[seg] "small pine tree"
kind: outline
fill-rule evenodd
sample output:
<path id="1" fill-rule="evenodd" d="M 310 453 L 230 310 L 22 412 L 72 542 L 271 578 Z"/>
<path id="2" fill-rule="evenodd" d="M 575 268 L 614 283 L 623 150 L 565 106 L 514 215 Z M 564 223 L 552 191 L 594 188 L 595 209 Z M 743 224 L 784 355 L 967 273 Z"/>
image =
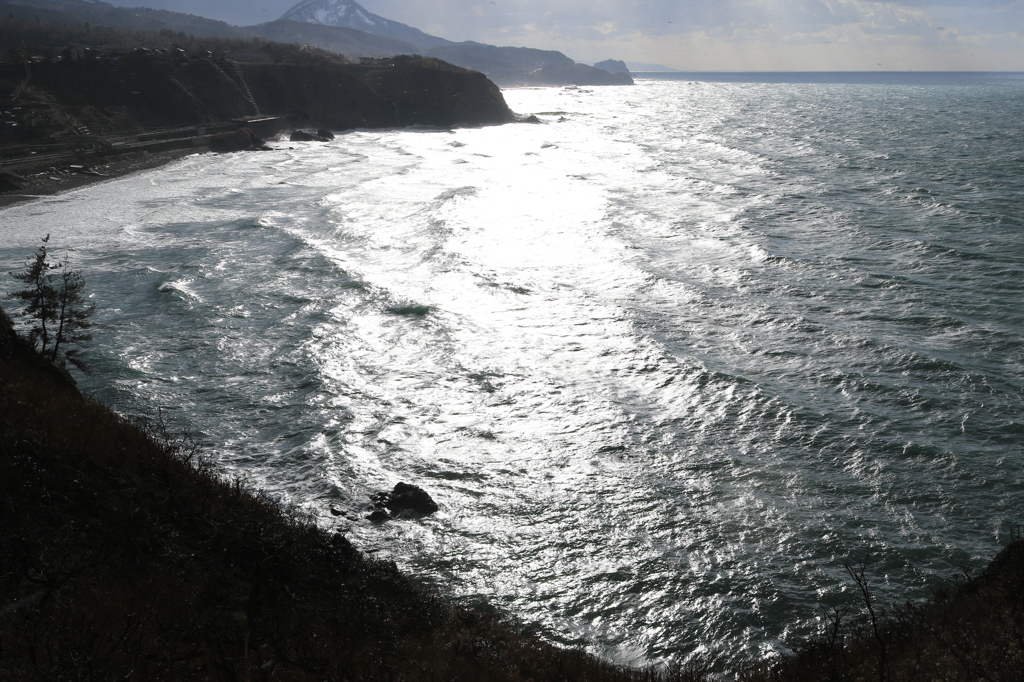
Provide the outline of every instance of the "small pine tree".
<path id="1" fill-rule="evenodd" d="M 89 319 L 96 309 L 90 304 L 86 303 L 84 295 L 85 283 L 81 271 L 71 269 L 69 256 L 54 264 L 48 261 L 48 248 L 49 234 L 22 271 L 9 273 L 16 279 L 25 284 L 25 289 L 10 293 L 8 297 L 20 301 L 25 305 L 19 316 L 33 319 L 27 338 L 41 354 L 62 367 L 68 362 L 83 371 L 87 371 L 87 367 L 80 357 L 81 347 L 93 337 L 86 331 L 91 325 Z"/>

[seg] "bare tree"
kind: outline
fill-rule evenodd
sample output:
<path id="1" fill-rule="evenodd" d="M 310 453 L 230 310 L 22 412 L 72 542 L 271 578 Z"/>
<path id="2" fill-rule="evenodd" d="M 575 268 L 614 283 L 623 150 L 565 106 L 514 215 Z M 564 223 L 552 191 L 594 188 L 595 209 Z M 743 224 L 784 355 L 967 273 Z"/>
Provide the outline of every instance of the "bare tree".
<path id="1" fill-rule="evenodd" d="M 41 354 L 62 367 L 69 363 L 83 371 L 88 371 L 80 356 L 82 346 L 93 338 L 87 331 L 91 325 L 90 318 L 96 309 L 84 299 L 85 281 L 80 270 L 73 270 L 68 256 L 54 264 L 48 260 L 48 234 L 22 271 L 9 273 L 17 280 L 25 284 L 25 288 L 11 293 L 8 297 L 22 302 L 24 307 L 18 316 L 32 319 L 27 338 Z"/>

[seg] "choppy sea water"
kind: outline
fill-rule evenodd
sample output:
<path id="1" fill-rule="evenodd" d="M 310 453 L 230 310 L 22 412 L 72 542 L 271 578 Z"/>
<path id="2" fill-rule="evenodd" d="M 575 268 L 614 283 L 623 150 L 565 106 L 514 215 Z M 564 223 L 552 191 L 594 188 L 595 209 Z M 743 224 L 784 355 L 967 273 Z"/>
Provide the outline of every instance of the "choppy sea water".
<path id="1" fill-rule="evenodd" d="M 648 79 L 632 87 L 506 90 L 512 109 L 538 115 L 543 124 L 453 130 L 354 131 L 327 144 L 278 142 L 270 153 L 193 156 L 162 169 L 0 211 L 2 272 L 19 268 L 45 233 L 83 269 L 98 314 L 85 388 L 125 413 L 156 414 L 194 433 L 225 470 L 314 511 L 368 552 L 388 558 L 456 595 L 509 610 L 550 638 L 634 664 L 708 654 L 725 667 L 745 658 L 785 650 L 791 639 L 815 630 L 821 605 L 856 602 L 842 561 L 870 560 L 869 576 L 882 602 L 921 598 L 962 565 L 983 567 L 1024 514 L 1024 76 L 1001 75 L 895 82 L 729 82 Z M 442 505 L 434 517 L 375 524 L 363 519 L 368 495 L 402 480 L 420 484 Z"/>

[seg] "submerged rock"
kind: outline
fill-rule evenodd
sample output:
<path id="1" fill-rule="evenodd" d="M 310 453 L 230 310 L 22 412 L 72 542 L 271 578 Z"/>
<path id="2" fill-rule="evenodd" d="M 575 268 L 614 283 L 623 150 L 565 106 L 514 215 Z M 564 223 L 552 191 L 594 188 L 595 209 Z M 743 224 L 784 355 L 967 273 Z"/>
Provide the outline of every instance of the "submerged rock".
<path id="1" fill-rule="evenodd" d="M 373 521 L 382 521 L 394 518 L 404 513 L 408 513 L 418 516 L 426 516 L 438 511 L 439 507 L 425 490 L 415 485 L 399 482 L 391 492 L 380 492 L 371 496 L 373 511 L 367 518 Z"/>

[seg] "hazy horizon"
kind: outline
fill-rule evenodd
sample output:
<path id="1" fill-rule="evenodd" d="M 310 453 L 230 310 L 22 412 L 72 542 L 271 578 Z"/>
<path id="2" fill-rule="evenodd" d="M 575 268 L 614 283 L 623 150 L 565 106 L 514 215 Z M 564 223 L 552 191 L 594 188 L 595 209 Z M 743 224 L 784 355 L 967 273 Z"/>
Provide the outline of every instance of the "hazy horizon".
<path id="1" fill-rule="evenodd" d="M 495 0 L 439 0 L 428 4 L 397 0 L 365 0 L 359 3 L 371 12 L 447 39 L 560 50 L 578 61 L 591 63 L 609 58 L 669 66 L 678 70 L 747 71 L 872 71 L 876 70 L 993 71 L 1024 71 L 1024 0 L 902 0 L 894 2 L 872 2 L 864 0 L 813 0 L 800 4 L 778 0 L 728 0 L 704 6 L 659 0 L 634 0 L 630 3 L 565 0 L 502 2 Z M 113 0 L 114 5 L 151 7 L 195 14 L 243 26 L 275 20 L 296 3 L 292 0 Z"/>

